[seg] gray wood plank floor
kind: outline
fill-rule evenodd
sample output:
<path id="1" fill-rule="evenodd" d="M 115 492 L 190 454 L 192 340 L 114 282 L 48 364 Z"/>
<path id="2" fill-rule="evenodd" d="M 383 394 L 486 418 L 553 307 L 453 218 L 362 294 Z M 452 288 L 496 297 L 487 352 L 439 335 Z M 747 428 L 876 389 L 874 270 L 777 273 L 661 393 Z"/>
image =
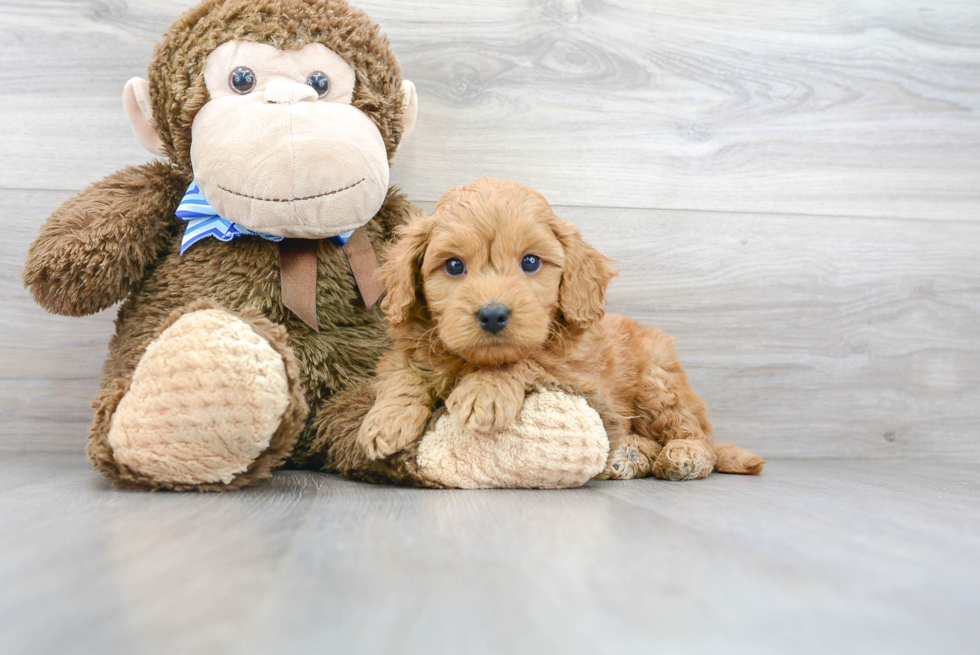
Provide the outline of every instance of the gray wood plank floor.
<path id="1" fill-rule="evenodd" d="M 773 461 L 758 479 L 717 475 L 695 483 L 670 483 L 653 480 L 601 483 L 566 491 L 431 491 L 374 487 L 322 474 L 282 471 L 267 485 L 247 492 L 221 495 L 124 493 L 111 490 L 78 453 L 4 454 L 0 463 L 0 653 L 322 653 L 586 653 L 975 653 L 980 633 L 980 474 L 976 467 L 950 462 Z"/>

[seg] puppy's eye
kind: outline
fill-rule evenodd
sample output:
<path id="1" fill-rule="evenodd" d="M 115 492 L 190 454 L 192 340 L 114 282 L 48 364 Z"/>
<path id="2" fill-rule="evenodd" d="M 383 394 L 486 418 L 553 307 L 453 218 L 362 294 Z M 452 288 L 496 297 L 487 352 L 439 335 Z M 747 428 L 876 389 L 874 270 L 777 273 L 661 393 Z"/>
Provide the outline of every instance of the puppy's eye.
<path id="1" fill-rule="evenodd" d="M 241 95 L 249 94 L 256 87 L 256 77 L 254 73 L 250 68 L 244 67 L 238 67 L 232 71 L 229 77 L 229 84 L 233 91 Z"/>
<path id="2" fill-rule="evenodd" d="M 464 274 L 466 270 L 465 264 L 459 258 L 453 258 L 445 262 L 444 268 L 447 274 L 452 277 L 456 277 Z"/>
<path id="3" fill-rule="evenodd" d="M 542 262 L 538 256 L 532 255 L 525 255 L 521 261 L 521 269 L 527 273 L 532 273 L 536 272 L 541 268 Z"/>
<path id="4" fill-rule="evenodd" d="M 318 72 L 311 73 L 307 79 L 307 84 L 311 86 L 317 93 L 319 98 L 326 96 L 329 91 L 330 85 L 329 80 L 324 73 L 317 71 Z"/>

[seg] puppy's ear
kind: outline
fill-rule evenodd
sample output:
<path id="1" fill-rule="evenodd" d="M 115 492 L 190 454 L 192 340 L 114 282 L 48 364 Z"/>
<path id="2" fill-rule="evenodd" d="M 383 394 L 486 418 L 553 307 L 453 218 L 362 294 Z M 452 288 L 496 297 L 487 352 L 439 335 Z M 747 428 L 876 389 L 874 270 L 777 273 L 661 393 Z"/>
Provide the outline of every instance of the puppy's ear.
<path id="1" fill-rule="evenodd" d="M 609 282 L 618 272 L 612 268 L 612 261 L 589 244 L 585 242 L 577 228 L 555 216 L 551 222 L 554 232 L 565 249 L 565 263 L 562 274 L 559 296 L 560 309 L 568 323 L 583 327 L 602 319 L 605 313 L 606 293 Z"/>
<path id="2" fill-rule="evenodd" d="M 434 218 L 420 216 L 397 229 L 395 240 L 389 249 L 386 259 L 379 272 L 379 276 L 386 288 L 386 294 L 381 302 L 381 306 L 391 324 L 396 325 L 406 322 L 414 305 L 421 300 L 420 296 L 422 259 L 435 224 Z"/>

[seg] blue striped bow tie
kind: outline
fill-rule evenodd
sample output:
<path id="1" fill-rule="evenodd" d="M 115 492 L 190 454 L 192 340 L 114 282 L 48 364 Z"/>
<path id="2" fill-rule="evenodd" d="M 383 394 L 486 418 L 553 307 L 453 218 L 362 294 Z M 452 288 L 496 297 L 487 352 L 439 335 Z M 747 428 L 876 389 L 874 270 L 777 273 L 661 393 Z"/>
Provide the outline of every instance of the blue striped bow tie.
<path id="1" fill-rule="evenodd" d="M 255 232 L 220 216 L 205 198 L 195 180 L 190 186 L 175 213 L 178 218 L 187 222 L 181 244 L 180 254 L 183 255 L 187 249 L 202 239 L 213 237 L 226 242 L 242 236 L 257 236 L 275 242 L 282 241 L 284 237 Z M 344 246 L 354 232 L 350 232 L 330 238 L 337 246 Z"/>

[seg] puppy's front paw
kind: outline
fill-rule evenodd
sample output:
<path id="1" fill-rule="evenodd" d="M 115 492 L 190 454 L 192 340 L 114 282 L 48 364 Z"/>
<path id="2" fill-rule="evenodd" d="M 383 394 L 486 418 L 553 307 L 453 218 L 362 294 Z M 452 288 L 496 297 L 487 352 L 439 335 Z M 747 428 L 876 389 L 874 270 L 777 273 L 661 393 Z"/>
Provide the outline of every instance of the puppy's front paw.
<path id="1" fill-rule="evenodd" d="M 515 421 L 521 410 L 524 398 L 523 389 L 519 395 L 508 387 L 467 378 L 452 392 L 446 402 L 446 407 L 465 428 L 479 432 L 491 432 L 503 429 Z"/>
<path id="2" fill-rule="evenodd" d="M 357 444 L 369 459 L 381 459 L 401 450 L 420 437 L 424 432 L 430 413 L 429 409 L 420 405 L 400 405 L 378 404 L 373 407 L 365 418 L 358 433 Z"/>
<path id="3" fill-rule="evenodd" d="M 691 439 L 677 439 L 666 443 L 653 465 L 653 472 L 656 477 L 671 481 L 700 479 L 706 477 L 714 468 L 716 461 L 716 456 L 711 445 L 702 441 Z"/>

